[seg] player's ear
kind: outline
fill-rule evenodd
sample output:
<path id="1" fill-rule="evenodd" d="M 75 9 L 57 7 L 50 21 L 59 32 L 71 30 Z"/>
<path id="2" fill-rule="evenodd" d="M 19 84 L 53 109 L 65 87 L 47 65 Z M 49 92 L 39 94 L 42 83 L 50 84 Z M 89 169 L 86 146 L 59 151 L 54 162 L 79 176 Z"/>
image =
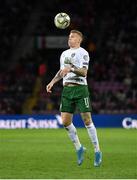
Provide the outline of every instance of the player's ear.
<path id="1" fill-rule="evenodd" d="M 79 42 L 81 45 L 82 40 L 80 36 L 79 38 Z"/>
<path id="2" fill-rule="evenodd" d="M 80 42 L 81 44 L 83 40 L 81 36 L 80 38 Z"/>

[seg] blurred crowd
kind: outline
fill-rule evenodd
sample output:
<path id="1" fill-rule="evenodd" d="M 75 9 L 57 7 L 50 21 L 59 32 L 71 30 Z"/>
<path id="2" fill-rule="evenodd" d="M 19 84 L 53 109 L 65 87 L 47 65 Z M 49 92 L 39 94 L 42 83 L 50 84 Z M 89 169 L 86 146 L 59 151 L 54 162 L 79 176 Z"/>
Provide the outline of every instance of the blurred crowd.
<path id="1" fill-rule="evenodd" d="M 20 2 L 17 0 L 5 0 L 0 8 L 1 17 L 0 24 L 0 32 L 1 38 L 0 47 L 1 51 L 0 56 L 0 114 L 14 114 L 31 113 L 36 114 L 55 113 L 59 113 L 60 98 L 62 87 L 62 83 L 61 81 L 54 86 L 52 94 L 47 94 L 45 90 L 46 85 L 55 75 L 59 68 L 59 59 L 61 52 L 65 49 L 37 49 L 36 47 L 24 56 L 19 58 L 15 63 L 13 58 L 11 63 L 12 53 L 23 34 L 26 26 L 31 23 L 29 19 L 32 13 L 33 7 L 37 8 L 37 3 L 41 8 L 39 21 L 36 26 L 31 35 L 32 36 L 60 35 L 69 33 L 70 29 L 79 29 L 85 36 L 85 42 L 81 45 L 88 50 L 91 59 L 88 74 L 88 82 L 91 98 L 92 109 L 93 113 L 111 114 L 124 113 L 137 113 L 137 53 L 136 49 L 137 45 L 137 5 L 135 1 L 123 0 L 122 1 L 114 0 L 110 2 L 106 2 L 98 0 L 80 0 L 79 5 L 71 0 L 68 3 L 64 0 L 41 1 L 41 3 L 30 1 L 24 0 Z M 61 31 L 55 28 L 54 25 L 53 18 L 57 13 L 62 11 L 67 12 L 72 18 L 71 25 L 67 30 Z"/>
<path id="2" fill-rule="evenodd" d="M 1 34 L 0 49 L 1 49 L 0 56 L 1 61 L 6 60 L 6 61 L 10 60 L 10 58 L 15 47 L 19 39 L 23 34 L 23 32 L 27 23 L 27 21 L 33 7 L 34 1 L 30 0 L 30 1 L 25 0 L 21 1 L 13 0 L 3 0 L 5 1 L 0 1 L 0 36 Z"/>
<path id="3" fill-rule="evenodd" d="M 25 100 L 31 96 L 32 90 L 34 85 L 33 85 L 36 80 L 36 68 L 34 63 L 32 63 L 31 58 L 30 60 L 28 56 L 26 63 L 25 59 L 21 59 L 21 62 L 20 62 L 13 67 L 15 68 L 9 69 L 5 69 L 3 73 L 1 70 L 0 75 L 0 114 L 22 114 L 22 110 Z"/>
<path id="4" fill-rule="evenodd" d="M 93 106 L 95 111 L 101 113 L 136 113 L 137 111 L 137 53 L 136 49 L 137 45 L 137 40 L 136 42 L 137 34 L 137 15 L 136 11 L 137 5 L 133 2 L 127 1 L 113 1 L 105 6 L 104 11 L 106 10 L 106 12 L 103 19 L 102 26 L 103 31 L 100 44 L 100 51 L 98 51 L 98 60 L 94 65 L 94 69 L 93 67 L 94 72 L 93 81 L 97 81 L 93 83 Z"/>
<path id="5" fill-rule="evenodd" d="M 29 59 L 27 58 L 25 63 L 24 59 L 20 59 L 17 63 L 11 61 L 12 59 L 12 55 L 18 44 L 18 42 L 23 34 L 25 27 L 26 26 L 28 22 L 28 18 L 33 8 L 34 4 L 35 1 L 30 0 L 30 1 L 25 0 L 21 1 L 15 0 L 6 0 L 4 1 L 0 1 L 0 38 L 1 36 L 0 45 L 0 114 L 21 114 L 22 112 L 22 107 L 23 103 L 28 96 L 31 95 L 32 87 L 33 82 L 34 84 L 36 74 L 34 74 L 31 70 L 31 63 Z"/>

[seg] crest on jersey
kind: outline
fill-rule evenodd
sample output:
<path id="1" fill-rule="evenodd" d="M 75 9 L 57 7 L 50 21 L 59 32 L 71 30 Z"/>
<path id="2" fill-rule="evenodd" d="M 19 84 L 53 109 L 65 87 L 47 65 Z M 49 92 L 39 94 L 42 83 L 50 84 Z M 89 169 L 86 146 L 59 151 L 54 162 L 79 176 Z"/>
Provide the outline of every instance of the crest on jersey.
<path id="1" fill-rule="evenodd" d="M 64 64 L 71 64 L 71 59 L 67 57 L 65 57 Z"/>
<path id="2" fill-rule="evenodd" d="M 84 55 L 83 58 L 85 61 L 88 61 L 88 55 Z"/>
<path id="3" fill-rule="evenodd" d="M 72 59 L 75 55 L 75 53 L 72 53 L 71 55 Z"/>

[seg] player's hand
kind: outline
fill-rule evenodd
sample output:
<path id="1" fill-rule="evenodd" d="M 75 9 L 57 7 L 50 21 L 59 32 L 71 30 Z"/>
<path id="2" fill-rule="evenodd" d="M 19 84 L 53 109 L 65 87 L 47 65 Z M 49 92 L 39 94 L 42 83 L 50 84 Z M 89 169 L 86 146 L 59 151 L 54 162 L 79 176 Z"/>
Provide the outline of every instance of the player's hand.
<path id="1" fill-rule="evenodd" d="M 49 93 L 53 92 L 51 90 L 53 86 L 53 83 L 49 83 L 46 87 L 47 92 Z"/>
<path id="2" fill-rule="evenodd" d="M 63 77 L 67 75 L 67 72 L 68 74 L 71 70 L 71 67 L 65 67 L 65 68 L 61 70 L 60 75 Z"/>

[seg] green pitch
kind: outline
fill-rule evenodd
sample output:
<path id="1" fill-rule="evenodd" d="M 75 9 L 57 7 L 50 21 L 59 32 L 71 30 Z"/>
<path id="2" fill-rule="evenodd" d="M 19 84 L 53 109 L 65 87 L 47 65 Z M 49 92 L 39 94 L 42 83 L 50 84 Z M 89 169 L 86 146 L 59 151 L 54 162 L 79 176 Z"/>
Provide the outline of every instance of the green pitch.
<path id="1" fill-rule="evenodd" d="M 52 130 L 47 129 L 43 130 L 21 130 L 0 130 L 0 178 L 7 179 L 5 178 L 20 179 L 27 178 L 34 179 L 32 178 L 39 179 L 83 179 L 108 178 L 106 179 L 123 178 L 128 179 L 132 178 L 137 179 L 137 130 L 115 129 L 98 129 L 98 133 L 100 144 L 103 154 L 103 163 L 101 167 L 97 168 L 94 167 L 93 164 L 94 155 L 92 146 L 88 137 L 86 129 L 78 129 L 78 133 L 81 141 L 87 149 L 84 162 L 81 166 L 77 166 L 76 160 L 76 156 L 75 151 L 73 145 L 69 139 L 67 134 L 64 129 Z"/>

